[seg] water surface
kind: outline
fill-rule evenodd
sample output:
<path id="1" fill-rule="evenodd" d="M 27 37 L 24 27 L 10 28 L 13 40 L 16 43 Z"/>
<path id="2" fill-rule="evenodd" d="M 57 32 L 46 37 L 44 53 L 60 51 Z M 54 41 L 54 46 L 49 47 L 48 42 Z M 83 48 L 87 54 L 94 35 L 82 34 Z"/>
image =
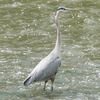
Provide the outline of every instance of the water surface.
<path id="1" fill-rule="evenodd" d="M 98 0 L 62 0 L 33 0 L 1 0 L 0 3 L 0 100 L 41 100 L 96 100 L 100 100 L 100 1 Z M 28 87 L 23 87 L 23 81 L 26 77 L 41 59 L 50 53 L 53 48 L 55 44 L 56 35 L 56 31 L 54 22 L 54 18 L 55 12 L 58 7 L 63 6 L 75 9 L 79 9 L 80 10 L 63 14 L 59 17 L 60 22 L 60 29 L 62 36 L 62 48 L 61 50 L 62 64 L 56 77 L 54 85 L 54 90 L 52 93 L 50 90 L 50 82 L 48 83 L 46 92 L 43 91 L 43 83 L 39 83 L 33 84 Z"/>

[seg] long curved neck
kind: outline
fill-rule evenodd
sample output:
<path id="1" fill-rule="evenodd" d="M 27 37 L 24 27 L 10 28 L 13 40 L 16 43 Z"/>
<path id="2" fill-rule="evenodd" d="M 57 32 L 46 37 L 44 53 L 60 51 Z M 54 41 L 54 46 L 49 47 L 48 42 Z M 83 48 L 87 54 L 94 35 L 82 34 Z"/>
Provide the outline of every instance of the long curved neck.
<path id="1" fill-rule="evenodd" d="M 61 35 L 60 37 L 61 33 L 60 35 L 59 24 L 58 19 L 59 15 L 59 11 L 57 11 L 55 18 L 56 27 L 57 31 L 56 29 L 57 33 L 57 36 L 55 48 L 56 52 L 60 55 L 60 51 L 61 39 Z"/>

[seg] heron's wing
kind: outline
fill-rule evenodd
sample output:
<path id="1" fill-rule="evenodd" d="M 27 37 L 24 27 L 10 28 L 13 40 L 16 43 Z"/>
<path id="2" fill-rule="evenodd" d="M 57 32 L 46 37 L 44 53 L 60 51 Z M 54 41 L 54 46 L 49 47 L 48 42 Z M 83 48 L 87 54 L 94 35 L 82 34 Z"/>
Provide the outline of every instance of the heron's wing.
<path id="1" fill-rule="evenodd" d="M 40 81 L 44 81 L 50 79 L 50 77 L 54 76 L 56 73 L 58 68 L 61 64 L 61 61 L 59 57 L 53 56 L 51 57 L 47 58 L 49 57 L 47 57 L 40 62 L 33 70 L 30 74 L 26 79 L 24 82 L 24 85 L 28 85 L 32 83 L 33 82 Z"/>
<path id="2" fill-rule="evenodd" d="M 54 59 L 45 66 L 44 66 L 42 70 L 39 70 L 37 74 L 36 75 L 36 80 L 34 81 L 38 81 L 47 80 L 49 79 L 57 73 L 58 68 L 61 64 L 61 61 L 59 57 L 57 57 Z"/>
<path id="3" fill-rule="evenodd" d="M 52 58 L 51 60 L 47 61 L 46 65 L 45 63 L 43 67 L 43 64 L 41 67 L 41 64 L 39 68 L 38 66 L 37 68 L 33 74 L 32 75 L 33 79 L 34 77 L 34 81 L 39 81 L 46 80 L 52 76 L 56 74 L 54 73 L 56 73 L 58 68 L 61 64 L 61 61 L 59 57 L 55 57 L 57 58 Z"/>

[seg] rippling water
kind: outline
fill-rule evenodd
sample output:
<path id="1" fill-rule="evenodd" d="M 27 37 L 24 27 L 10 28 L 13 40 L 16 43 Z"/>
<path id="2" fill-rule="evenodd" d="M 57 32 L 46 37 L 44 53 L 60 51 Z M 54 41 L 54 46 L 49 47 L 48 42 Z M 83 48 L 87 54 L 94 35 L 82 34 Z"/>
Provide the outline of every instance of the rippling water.
<path id="1" fill-rule="evenodd" d="M 35 1 L 29 0 L 0 0 L 0 100 L 41 100 L 81 100 L 100 100 L 100 0 L 43 0 L 33 0 Z M 23 87 L 23 81 L 37 63 L 50 52 L 53 48 L 55 44 L 56 34 L 54 20 L 54 15 L 57 8 L 62 5 L 68 7 L 78 9 L 80 10 L 61 15 L 59 19 L 61 24 L 62 42 L 62 53 L 61 51 L 62 59 L 62 64 L 56 77 L 54 85 L 54 90 L 52 93 L 50 90 L 50 82 L 47 86 L 47 91 L 43 92 L 43 83 L 39 83 L 33 84 L 28 87 Z"/>

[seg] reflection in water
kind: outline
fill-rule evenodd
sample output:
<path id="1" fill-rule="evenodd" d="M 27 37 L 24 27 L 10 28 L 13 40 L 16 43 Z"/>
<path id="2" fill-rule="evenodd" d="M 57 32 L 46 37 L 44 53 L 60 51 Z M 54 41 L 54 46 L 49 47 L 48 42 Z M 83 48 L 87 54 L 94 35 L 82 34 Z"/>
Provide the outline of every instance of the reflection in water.
<path id="1" fill-rule="evenodd" d="M 11 99 L 12 100 L 23 100 L 28 99 L 32 100 L 34 99 L 38 100 L 39 99 L 44 100 L 57 99 L 73 100 L 71 99 L 78 100 L 76 99 L 85 100 L 96 100 L 100 99 L 100 67 L 99 69 L 100 63 L 100 44 L 99 46 L 100 41 L 99 36 L 100 38 L 100 14 L 99 16 L 100 11 L 99 7 L 100 5 L 99 0 L 96 1 L 92 0 L 85 0 L 87 1 L 79 0 L 72 0 L 68 1 L 64 0 L 62 1 L 58 0 L 54 1 L 48 1 L 44 0 L 40 1 L 37 0 L 33 1 L 32 0 L 26 1 L 20 0 L 22 1 L 17 2 L 14 0 L 9 0 L 3 1 L 1 0 L 0 3 L 0 96 L 1 100 Z M 54 86 L 54 92 L 50 92 L 50 82 L 47 86 L 47 91 L 42 91 L 43 83 L 39 83 L 33 84 L 28 87 L 24 87 L 22 83 L 27 74 L 33 69 L 37 63 L 51 51 L 55 44 L 56 34 L 54 22 L 54 13 L 59 5 L 63 5 L 67 7 L 70 7 L 81 10 L 65 14 L 60 17 L 61 26 L 62 40 L 62 64 L 57 75 Z"/>

